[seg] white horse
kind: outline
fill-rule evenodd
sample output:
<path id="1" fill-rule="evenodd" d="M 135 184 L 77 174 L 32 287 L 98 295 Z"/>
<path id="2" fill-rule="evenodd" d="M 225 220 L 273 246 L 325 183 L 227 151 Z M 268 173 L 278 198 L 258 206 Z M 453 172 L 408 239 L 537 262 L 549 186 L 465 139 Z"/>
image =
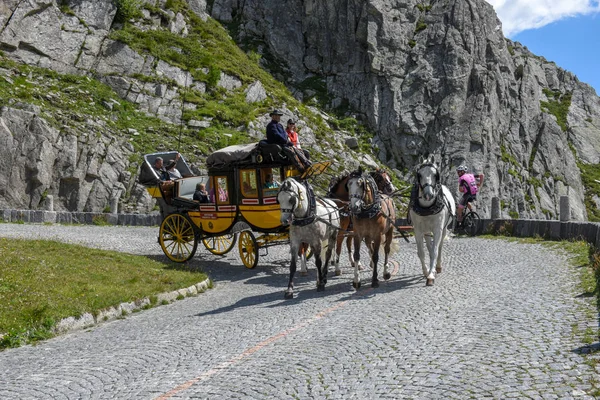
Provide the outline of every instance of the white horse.
<path id="1" fill-rule="evenodd" d="M 309 182 L 299 182 L 292 178 L 288 178 L 282 183 L 277 197 L 281 210 L 281 225 L 287 225 L 291 224 L 289 233 L 291 257 L 290 272 L 288 287 L 285 293 L 285 299 L 293 298 L 293 279 L 296 269 L 298 250 L 303 243 L 310 245 L 314 254 L 317 271 L 317 291 L 323 291 L 327 282 L 327 271 L 329 262 L 336 243 L 337 234 L 340 227 L 340 219 L 338 210 L 334 202 L 328 199 L 317 199 L 313 192 Z M 323 251 L 325 254 L 323 264 Z"/>
<path id="2" fill-rule="evenodd" d="M 456 211 L 454 199 L 448 188 L 440 183 L 440 175 L 439 170 L 432 155 L 417 168 L 416 182 L 411 195 L 409 214 L 413 227 L 418 252 L 427 286 L 434 285 L 435 273 L 442 273 L 442 248 L 444 239 L 447 234 L 447 230 L 452 221 Z M 425 239 L 430 259 L 429 267 L 426 267 L 423 243 Z"/>

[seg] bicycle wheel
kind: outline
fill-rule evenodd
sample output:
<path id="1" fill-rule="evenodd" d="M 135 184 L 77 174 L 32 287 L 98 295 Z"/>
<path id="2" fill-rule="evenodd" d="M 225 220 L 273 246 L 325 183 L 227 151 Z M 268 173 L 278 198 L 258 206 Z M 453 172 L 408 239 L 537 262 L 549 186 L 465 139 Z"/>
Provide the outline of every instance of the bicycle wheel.
<path id="1" fill-rule="evenodd" d="M 213 254 L 218 255 L 223 255 L 229 252 L 234 246 L 236 242 L 237 238 L 237 233 L 220 236 L 204 238 L 202 241 L 207 250 Z"/>
<path id="2" fill-rule="evenodd" d="M 466 233 L 470 236 L 475 236 L 479 232 L 480 222 L 480 217 L 476 212 L 472 211 L 465 216 L 463 220 L 462 227 Z"/>

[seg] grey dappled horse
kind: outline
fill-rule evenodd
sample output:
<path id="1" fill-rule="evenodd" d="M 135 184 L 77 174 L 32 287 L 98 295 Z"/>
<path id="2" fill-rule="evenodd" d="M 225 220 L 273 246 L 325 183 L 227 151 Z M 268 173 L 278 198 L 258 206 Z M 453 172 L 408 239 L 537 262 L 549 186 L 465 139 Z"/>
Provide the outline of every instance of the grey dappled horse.
<path id="1" fill-rule="evenodd" d="M 305 243 L 311 246 L 317 270 L 317 291 L 323 291 L 327 282 L 327 269 L 335 244 L 338 231 L 340 227 L 340 219 L 338 210 L 334 202 L 328 199 L 317 199 L 313 192 L 309 182 L 300 182 L 292 178 L 288 178 L 282 183 L 277 197 L 281 210 L 281 225 L 291 225 L 289 234 L 291 255 L 290 273 L 288 287 L 285 293 L 285 298 L 293 298 L 293 278 L 296 271 L 296 266 L 298 251 L 301 245 Z M 323 249 L 325 254 L 323 260 Z"/>
<path id="2" fill-rule="evenodd" d="M 389 256 L 392 244 L 394 227 L 396 216 L 394 205 L 391 197 L 380 193 L 374 180 L 369 173 L 364 173 L 360 167 L 350 175 L 347 184 L 350 200 L 350 212 L 352 216 L 352 222 L 355 234 L 354 249 L 354 271 L 353 288 L 358 289 L 361 285 L 359 276 L 360 246 L 364 239 L 371 256 L 371 266 L 373 271 L 371 287 L 379 287 L 377 267 L 379 256 L 379 250 L 383 236 L 385 236 L 384 249 L 385 257 L 383 279 L 388 280 L 392 275 L 388 272 L 389 262 Z"/>
<path id="3" fill-rule="evenodd" d="M 444 238 L 446 237 L 449 224 L 452 223 L 456 211 L 454 198 L 448 188 L 441 184 L 439 169 L 435 163 L 434 156 L 425 159 L 417 169 L 415 183 L 411 195 L 409 211 L 409 216 L 412 223 L 419 256 L 427 286 L 433 285 L 437 273 L 442 273 L 442 250 Z M 427 248 L 429 253 L 429 267 L 426 266 L 423 242 L 426 241 Z"/>

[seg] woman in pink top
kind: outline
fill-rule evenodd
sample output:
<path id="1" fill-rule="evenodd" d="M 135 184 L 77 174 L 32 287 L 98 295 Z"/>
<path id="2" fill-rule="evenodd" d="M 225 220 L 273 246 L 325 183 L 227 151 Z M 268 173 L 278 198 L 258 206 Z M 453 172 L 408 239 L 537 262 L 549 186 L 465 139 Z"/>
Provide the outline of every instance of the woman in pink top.
<path id="1" fill-rule="evenodd" d="M 483 182 L 484 175 L 482 174 L 477 175 L 478 180 L 473 174 L 467 173 L 468 168 L 464 165 L 460 165 L 456 170 L 459 177 L 459 191 L 464 194 L 459 201 L 457 212 L 457 219 L 458 223 L 462 222 L 463 211 L 465 207 L 471 208 L 470 202 L 475 201 L 479 188 Z"/>

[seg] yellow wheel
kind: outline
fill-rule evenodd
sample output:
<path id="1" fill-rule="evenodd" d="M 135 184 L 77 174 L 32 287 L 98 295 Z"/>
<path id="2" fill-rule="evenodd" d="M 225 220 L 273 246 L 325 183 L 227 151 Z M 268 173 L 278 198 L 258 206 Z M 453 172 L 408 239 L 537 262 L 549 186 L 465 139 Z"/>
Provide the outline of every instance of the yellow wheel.
<path id="1" fill-rule="evenodd" d="M 306 259 L 307 260 L 309 260 L 313 255 L 312 247 L 310 246 L 309 245 L 305 253 Z"/>
<path id="2" fill-rule="evenodd" d="M 258 262 L 258 245 L 256 240 L 254 236 L 251 231 L 244 231 L 240 233 L 239 238 L 238 244 L 240 257 L 243 263 L 246 267 L 250 269 L 255 268 Z"/>
<path id="3" fill-rule="evenodd" d="M 191 223 L 184 215 L 178 214 L 169 214 L 163 221 L 160 228 L 159 242 L 165 255 L 172 261 L 182 263 L 192 258 L 196 251 L 198 243 Z"/>
<path id="4" fill-rule="evenodd" d="M 237 234 L 227 234 L 227 235 L 212 237 L 204 238 L 202 241 L 207 250 L 213 254 L 218 255 L 223 255 L 229 252 L 234 246 L 236 242 L 237 238 Z"/>

